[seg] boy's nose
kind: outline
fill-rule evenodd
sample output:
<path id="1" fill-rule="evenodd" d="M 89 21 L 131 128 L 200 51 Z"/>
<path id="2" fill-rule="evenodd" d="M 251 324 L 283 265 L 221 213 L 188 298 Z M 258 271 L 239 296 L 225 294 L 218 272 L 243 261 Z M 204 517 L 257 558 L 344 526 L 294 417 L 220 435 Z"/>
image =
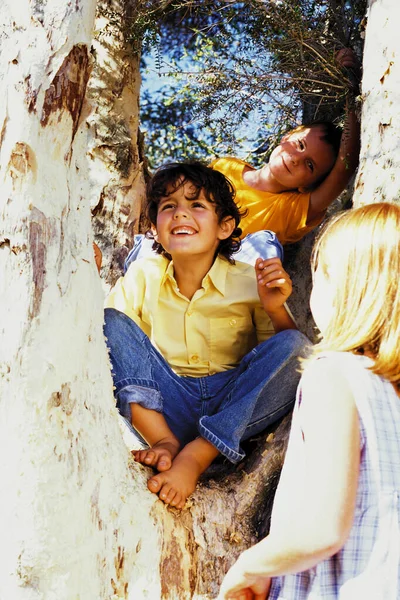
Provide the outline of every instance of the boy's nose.
<path id="1" fill-rule="evenodd" d="M 181 217 L 186 218 L 188 217 L 187 212 L 185 209 L 177 207 L 174 213 L 174 219 L 181 218 Z"/>

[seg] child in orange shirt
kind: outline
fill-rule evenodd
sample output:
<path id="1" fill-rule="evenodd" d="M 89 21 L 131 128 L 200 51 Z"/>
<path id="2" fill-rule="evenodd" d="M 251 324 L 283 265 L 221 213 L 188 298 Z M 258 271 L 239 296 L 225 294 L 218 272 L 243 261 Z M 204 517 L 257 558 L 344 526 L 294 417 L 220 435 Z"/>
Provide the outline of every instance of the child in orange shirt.
<path id="1" fill-rule="evenodd" d="M 236 202 L 242 208 L 247 209 L 247 215 L 241 220 L 242 237 L 266 229 L 272 230 L 277 236 L 281 244 L 293 243 L 299 240 L 321 222 L 328 207 L 346 187 L 358 164 L 360 127 L 354 109 L 348 109 L 343 134 L 330 122 L 319 122 L 309 125 L 302 125 L 287 133 L 276 148 L 272 151 L 269 161 L 261 169 L 256 169 L 242 160 L 233 157 L 219 158 L 212 162 L 211 167 L 223 173 L 232 183 L 236 192 Z M 341 49 L 336 58 L 340 65 L 358 73 L 358 62 L 353 52 L 349 49 Z"/>

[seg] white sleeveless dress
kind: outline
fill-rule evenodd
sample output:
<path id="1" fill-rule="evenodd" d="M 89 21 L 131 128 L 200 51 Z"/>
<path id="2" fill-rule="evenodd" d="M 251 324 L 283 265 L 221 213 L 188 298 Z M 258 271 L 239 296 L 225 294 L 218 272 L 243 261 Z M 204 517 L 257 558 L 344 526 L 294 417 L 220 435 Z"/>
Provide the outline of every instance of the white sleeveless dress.
<path id="1" fill-rule="evenodd" d="M 359 414 L 361 441 L 360 469 L 354 522 L 349 537 L 344 546 L 338 553 L 309 570 L 293 575 L 273 578 L 269 600 L 400 600 L 400 507 L 399 503 L 400 483 L 400 399 L 390 383 L 371 372 L 368 368 L 373 362 L 368 358 L 347 353 L 330 352 L 317 359 L 333 361 L 346 377 L 352 389 Z M 303 440 L 298 417 L 299 405 L 301 401 L 301 381 L 294 412 L 288 449 L 282 474 L 289 471 L 298 478 L 299 490 L 302 484 L 302 454 Z M 278 487 L 272 517 L 271 531 L 275 521 L 281 521 L 294 500 L 280 497 Z"/>

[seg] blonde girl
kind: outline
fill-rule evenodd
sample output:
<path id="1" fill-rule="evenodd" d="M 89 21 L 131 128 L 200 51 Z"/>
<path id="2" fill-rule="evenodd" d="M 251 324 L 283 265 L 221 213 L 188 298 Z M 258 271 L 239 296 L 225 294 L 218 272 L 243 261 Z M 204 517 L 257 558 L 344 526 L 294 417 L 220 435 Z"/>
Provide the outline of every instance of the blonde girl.
<path id="1" fill-rule="evenodd" d="M 225 600 L 233 598 L 243 600 L 396 600 L 400 599 L 400 533 L 400 289 L 400 207 L 387 203 L 377 203 L 340 214 L 330 222 L 316 244 L 313 255 L 313 286 L 311 308 L 322 337 L 313 357 L 306 365 L 299 387 L 286 459 L 275 499 L 269 536 L 242 554 L 225 577 L 219 597 Z"/>

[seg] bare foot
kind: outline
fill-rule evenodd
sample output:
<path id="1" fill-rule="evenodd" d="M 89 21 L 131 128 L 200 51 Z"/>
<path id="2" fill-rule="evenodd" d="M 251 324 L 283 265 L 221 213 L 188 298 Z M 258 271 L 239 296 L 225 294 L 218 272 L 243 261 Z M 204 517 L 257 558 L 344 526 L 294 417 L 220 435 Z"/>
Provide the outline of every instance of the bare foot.
<path id="1" fill-rule="evenodd" d="M 154 444 L 151 449 L 137 450 L 132 452 L 136 461 L 147 466 L 152 466 L 161 472 L 169 470 L 171 468 L 172 462 L 178 453 L 180 448 L 179 442 L 173 438 L 165 438 Z"/>
<path id="2" fill-rule="evenodd" d="M 202 438 L 197 439 L 185 446 L 173 461 L 170 469 L 163 471 L 149 479 L 148 484 L 148 489 L 152 492 L 158 494 L 160 499 L 165 503 L 180 509 L 184 507 L 187 499 L 194 491 L 198 480 L 200 476 L 211 463 L 218 454 L 218 452 L 214 446 Z"/>
<path id="3" fill-rule="evenodd" d="M 152 477 L 148 482 L 148 489 L 154 493 L 158 493 L 161 500 L 166 504 L 182 509 L 188 497 L 195 489 L 200 474 L 191 460 L 186 458 L 180 453 L 173 462 L 171 468 Z"/>

